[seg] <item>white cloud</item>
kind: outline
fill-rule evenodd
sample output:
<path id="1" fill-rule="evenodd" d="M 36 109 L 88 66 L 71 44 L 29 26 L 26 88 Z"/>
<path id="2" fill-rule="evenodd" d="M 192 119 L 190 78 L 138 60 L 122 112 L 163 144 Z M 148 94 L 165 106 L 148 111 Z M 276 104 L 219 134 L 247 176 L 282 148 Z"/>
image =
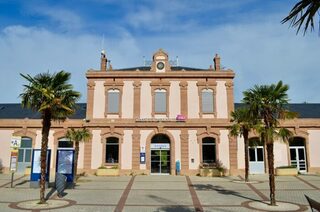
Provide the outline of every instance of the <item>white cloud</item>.
<path id="1" fill-rule="evenodd" d="M 113 68 L 138 66 L 142 65 L 142 56 L 146 56 L 146 59 L 151 59 L 152 55 L 157 49 L 162 48 L 169 53 L 172 60 L 179 55 L 180 64 L 186 66 L 208 68 L 215 53 L 220 53 L 223 65 L 234 70 L 236 74 L 235 83 L 235 89 L 236 103 L 242 98 L 242 92 L 256 84 L 264 84 L 275 83 L 280 80 L 290 85 L 289 96 L 293 102 L 320 102 L 320 97 L 318 93 L 320 86 L 318 82 L 320 77 L 320 60 L 318 60 L 320 39 L 314 33 L 305 37 L 296 36 L 294 31 L 279 23 L 282 15 L 276 14 L 271 14 L 265 18 L 257 17 L 260 22 L 237 22 L 206 29 L 199 27 L 195 27 L 187 33 L 178 33 L 162 34 L 158 36 L 152 35 L 145 35 L 135 36 L 126 29 L 119 26 L 114 30 L 114 35 L 105 38 L 105 44 L 108 58 L 112 60 Z M 32 75 L 49 70 L 56 71 L 63 69 L 72 73 L 72 81 L 76 89 L 83 93 L 82 103 L 86 101 L 86 84 L 85 73 L 88 68 L 99 68 L 99 53 L 101 46 L 101 37 L 96 35 L 80 34 L 73 36 L 66 34 L 58 34 L 42 28 L 18 26 L 11 26 L 4 29 L 0 35 L 0 90 L 9 91 L 2 94 L 1 102 L 18 102 L 17 96 L 22 90 L 23 81 L 19 73 L 28 73 Z"/>
<path id="2" fill-rule="evenodd" d="M 12 26 L 4 29 L 0 36 L 0 56 L 1 60 L 0 67 L 0 90 L 9 92 L 2 92 L 1 101 L 8 102 L 19 102 L 18 96 L 22 91 L 22 85 L 24 82 L 19 73 L 34 75 L 39 73 L 48 71 L 53 72 L 64 70 L 72 73 L 72 78 L 71 83 L 75 84 L 75 89 L 80 91 L 83 95 L 82 101 L 86 101 L 86 84 L 85 73 L 87 69 L 99 66 L 99 50 L 100 44 L 99 39 L 93 36 L 83 35 L 75 37 L 56 34 L 41 28 L 29 28 L 21 26 Z"/>
<path id="3" fill-rule="evenodd" d="M 74 30 L 78 30 L 82 28 L 83 26 L 83 21 L 79 15 L 73 11 L 64 8 L 52 6 L 40 5 L 36 4 L 32 4 L 32 5 L 27 6 L 27 10 L 32 14 L 40 15 L 48 17 L 51 21 L 57 25 L 61 30 L 65 30 L 69 31 Z"/>
<path id="4" fill-rule="evenodd" d="M 125 17 L 125 21 L 131 26 L 137 29 L 144 29 L 152 31 L 165 32 L 163 31 L 172 32 L 190 31 L 199 27 L 204 23 L 199 23 L 199 19 L 205 14 L 205 18 L 208 23 L 213 23 L 219 18 L 225 18 L 228 16 L 234 16 L 233 12 L 229 12 L 232 10 L 236 10 L 254 1 L 255 0 L 244 0 L 240 1 L 228 0 L 223 1 L 217 0 L 195 1 L 170 1 L 156 0 L 154 1 L 145 1 L 144 4 L 126 4 L 127 15 Z M 223 13 L 223 16 L 218 14 Z"/>

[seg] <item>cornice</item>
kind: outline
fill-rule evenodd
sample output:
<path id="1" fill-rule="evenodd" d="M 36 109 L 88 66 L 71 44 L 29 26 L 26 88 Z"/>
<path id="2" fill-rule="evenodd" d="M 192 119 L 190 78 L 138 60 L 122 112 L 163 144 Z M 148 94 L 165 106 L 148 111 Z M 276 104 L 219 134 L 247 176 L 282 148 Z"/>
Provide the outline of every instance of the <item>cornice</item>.
<path id="1" fill-rule="evenodd" d="M 111 124 L 117 128 L 141 128 L 156 127 L 160 124 L 165 128 L 194 128 L 211 126 L 213 128 L 219 128 L 217 127 L 225 128 L 232 125 L 229 119 L 188 119 L 184 122 L 168 121 L 155 121 L 157 120 L 149 121 L 137 121 L 134 119 L 108 119 L 92 119 L 85 122 L 81 119 L 68 119 L 63 122 L 53 121 L 51 128 L 53 129 L 74 127 L 75 128 L 86 127 L 90 128 L 103 127 L 110 127 Z M 0 119 L 0 129 L 3 130 L 19 128 L 26 128 L 30 129 L 32 128 L 41 129 L 42 125 L 42 119 Z M 308 129 L 320 129 L 320 119 L 293 119 L 280 122 L 280 126 L 283 127 L 297 129 L 295 128 Z"/>
<path id="2" fill-rule="evenodd" d="M 174 78 L 178 79 L 191 78 L 229 78 L 233 79 L 235 75 L 235 74 L 232 70 L 222 71 L 216 72 L 218 71 L 213 71 L 207 70 L 209 71 L 176 71 L 172 72 L 158 73 L 147 71 L 108 71 L 104 72 L 100 71 L 88 71 L 85 76 L 89 79 L 97 79 L 118 78 L 116 79 L 123 78 L 137 78 L 141 79 L 146 78 L 148 79 L 153 78 Z"/>

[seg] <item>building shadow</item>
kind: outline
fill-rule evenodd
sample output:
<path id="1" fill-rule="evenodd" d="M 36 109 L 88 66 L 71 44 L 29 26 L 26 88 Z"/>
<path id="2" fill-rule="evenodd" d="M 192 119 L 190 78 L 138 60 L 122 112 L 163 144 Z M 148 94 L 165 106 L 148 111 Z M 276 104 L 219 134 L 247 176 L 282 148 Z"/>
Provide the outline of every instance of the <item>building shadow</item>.
<path id="1" fill-rule="evenodd" d="M 30 182 L 30 180 L 24 180 L 19 183 L 15 184 L 15 186 L 19 186 L 24 184 Z"/>
<path id="2" fill-rule="evenodd" d="M 167 206 L 159 207 L 158 211 L 159 209 L 159 211 L 174 212 L 193 212 L 196 210 L 188 208 L 184 206 L 180 206 L 178 205 L 176 206 Z"/>
<path id="3" fill-rule="evenodd" d="M 194 184 L 191 186 L 193 186 L 195 190 L 204 191 L 215 191 L 220 194 L 227 195 L 231 195 L 245 199 L 258 202 L 265 203 L 262 200 L 256 199 L 242 195 L 241 193 L 231 190 L 225 189 L 224 187 L 220 186 L 215 186 L 211 184 Z"/>
<path id="4" fill-rule="evenodd" d="M 191 206 L 177 205 L 176 202 L 173 201 L 169 199 L 164 198 L 154 195 L 148 195 L 148 197 L 149 197 L 160 203 L 165 204 L 164 206 L 159 206 L 158 211 L 175 212 L 194 212 L 193 206 Z M 192 209 L 189 208 L 192 207 Z"/>
<path id="5" fill-rule="evenodd" d="M 51 189 L 47 194 L 45 198 L 46 200 L 50 199 L 51 196 L 55 193 L 56 189 L 55 187 L 51 187 Z"/>

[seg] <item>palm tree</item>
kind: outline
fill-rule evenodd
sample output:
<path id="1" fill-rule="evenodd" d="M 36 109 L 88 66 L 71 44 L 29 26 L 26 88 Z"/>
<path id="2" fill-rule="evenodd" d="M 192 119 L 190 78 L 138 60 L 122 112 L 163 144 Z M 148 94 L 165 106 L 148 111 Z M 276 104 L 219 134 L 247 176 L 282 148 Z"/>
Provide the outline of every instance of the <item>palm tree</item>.
<path id="1" fill-rule="evenodd" d="M 74 171 L 74 182 L 75 182 L 77 174 L 78 155 L 79 153 L 79 142 L 82 141 L 88 141 L 91 137 L 89 130 L 85 128 L 80 129 L 76 130 L 73 128 L 72 128 L 68 130 L 66 134 L 66 137 L 70 139 L 70 141 L 75 143 L 75 154 Z"/>
<path id="2" fill-rule="evenodd" d="M 309 26 L 311 31 L 315 30 L 314 29 L 314 17 L 317 13 L 319 18 L 320 16 L 319 11 L 318 11 L 320 7 L 320 0 L 300 0 L 291 10 L 288 16 L 285 17 L 281 22 L 282 24 L 287 22 L 290 21 L 290 26 L 293 27 L 297 27 L 297 34 L 304 23 L 304 36 Z M 319 27 L 319 34 L 320 32 L 320 25 Z"/>
<path id="3" fill-rule="evenodd" d="M 249 182 L 249 158 L 248 154 L 249 148 L 249 132 L 253 129 L 256 124 L 254 124 L 258 121 L 253 117 L 251 115 L 247 107 L 243 107 L 236 110 L 231 113 L 231 120 L 234 124 L 229 128 L 230 130 L 230 134 L 233 136 L 243 136 L 244 140 L 245 164 L 245 182 Z"/>
<path id="4" fill-rule="evenodd" d="M 51 126 L 51 120 L 55 120 L 64 121 L 69 116 L 73 114 L 75 109 L 75 103 L 80 97 L 80 93 L 73 90 L 73 86 L 69 84 L 70 74 L 64 71 L 61 71 L 52 75 L 48 73 L 44 73 L 38 74 L 34 77 L 27 75 L 19 74 L 28 81 L 29 85 L 24 85 L 24 89 L 20 96 L 22 99 L 22 107 L 29 108 L 40 113 L 42 120 L 42 131 L 41 154 L 41 168 L 40 191 L 40 204 L 47 202 L 44 196 L 45 192 L 46 158 L 47 156 L 48 137 Z"/>
<path id="5" fill-rule="evenodd" d="M 281 80 L 277 84 L 265 85 L 260 86 L 256 85 L 253 88 L 243 92 L 244 96 L 243 102 L 248 105 L 251 115 L 258 118 L 262 120 L 262 125 L 256 130 L 260 135 L 261 139 L 266 145 L 267 149 L 268 167 L 269 178 L 270 198 L 270 205 L 276 205 L 275 192 L 274 160 L 274 154 L 273 150 L 274 146 L 274 140 L 279 137 L 283 139 L 283 140 L 287 140 L 291 135 L 290 131 L 284 128 L 279 127 L 279 120 L 283 120 L 289 118 L 294 118 L 296 114 L 288 111 L 286 108 L 286 103 L 287 105 L 289 100 L 288 97 L 287 92 L 289 88 L 288 85 L 284 85 Z"/>

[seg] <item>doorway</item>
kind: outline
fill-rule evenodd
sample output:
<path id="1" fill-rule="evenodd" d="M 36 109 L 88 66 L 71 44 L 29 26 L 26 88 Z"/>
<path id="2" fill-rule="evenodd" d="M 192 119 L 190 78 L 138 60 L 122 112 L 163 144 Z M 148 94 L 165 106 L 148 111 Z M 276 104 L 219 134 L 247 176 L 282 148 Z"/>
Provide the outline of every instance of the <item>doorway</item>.
<path id="1" fill-rule="evenodd" d="M 168 175 L 170 174 L 171 166 L 170 159 L 171 161 L 170 152 L 170 141 L 168 137 L 166 135 L 162 134 L 158 134 L 153 137 L 151 141 L 150 147 L 151 153 L 151 174 L 154 175 Z"/>
<path id="2" fill-rule="evenodd" d="M 265 172 L 264 152 L 264 150 L 263 142 L 261 142 L 259 138 L 253 138 L 249 140 L 249 170 L 250 174 L 264 174 Z"/>
<path id="3" fill-rule="evenodd" d="M 170 150 L 164 149 L 152 149 L 151 152 L 151 173 L 154 174 L 165 175 L 169 175 L 170 173 Z"/>
<path id="4" fill-rule="evenodd" d="M 302 173 L 305 173 L 307 170 L 306 160 L 305 143 L 304 138 L 296 137 L 293 138 L 293 139 L 289 141 L 290 157 L 290 165 L 295 166 L 296 166 L 298 171 Z"/>
<path id="5" fill-rule="evenodd" d="M 31 166 L 32 147 L 32 139 L 27 137 L 22 137 L 21 141 L 21 145 L 18 151 L 18 161 L 17 172 L 19 173 L 23 173 L 27 167 Z"/>

